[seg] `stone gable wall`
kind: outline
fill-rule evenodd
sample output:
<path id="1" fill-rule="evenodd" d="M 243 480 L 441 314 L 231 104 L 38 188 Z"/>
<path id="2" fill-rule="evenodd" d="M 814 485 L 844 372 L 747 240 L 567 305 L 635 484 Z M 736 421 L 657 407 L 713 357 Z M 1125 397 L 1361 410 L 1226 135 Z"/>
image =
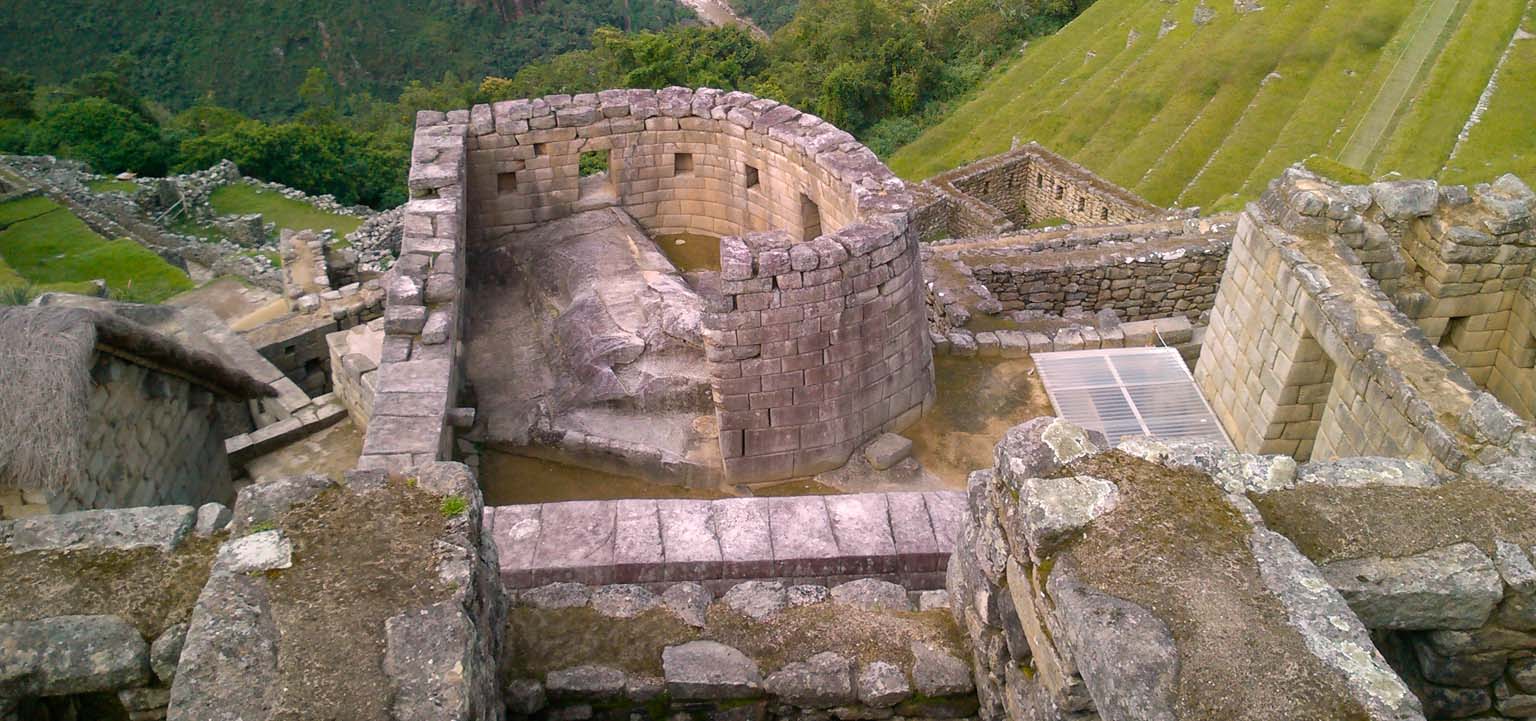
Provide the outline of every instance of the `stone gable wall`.
<path id="1" fill-rule="evenodd" d="M 210 391 L 181 378 L 98 351 L 89 398 L 88 428 L 83 429 L 85 465 L 80 482 L 52 493 L 41 490 L 14 491 L 0 498 L 0 518 L 83 510 L 232 501 L 231 472 L 225 450 L 218 398 Z"/>
<path id="2" fill-rule="evenodd" d="M 1353 250 L 1366 238 L 1386 232 L 1373 218 L 1395 214 L 1423 227 L 1444 223 L 1481 224 L 1498 220 L 1493 196 L 1472 208 L 1455 205 L 1456 190 L 1427 193 L 1419 207 L 1404 210 L 1403 196 L 1417 191 L 1417 183 L 1377 184 L 1360 196 L 1292 169 L 1241 217 L 1195 378 L 1240 450 L 1294 455 L 1297 459 L 1392 455 L 1430 462 L 1454 472 L 1483 447 L 1483 440 L 1465 426 L 1481 391 L 1476 381 L 1452 361 L 1385 293 L 1375 277 L 1384 269 L 1363 263 Z M 1490 288 L 1491 299 L 1467 296 L 1456 304 L 1513 303 L 1500 288 Z M 1405 303 L 1401 285 L 1397 300 L 1415 311 L 1416 302 Z M 1530 243 L 1527 230 L 1515 247 Z M 1446 423 L 1456 418 L 1465 419 L 1459 427 Z"/>
<path id="3" fill-rule="evenodd" d="M 929 202 L 919 208 L 920 217 L 945 217 L 945 223 L 925 222 L 924 240 L 993 234 L 1054 218 L 1076 225 L 1104 225 L 1142 222 L 1157 219 L 1170 213 L 1034 142 L 1002 154 L 979 160 L 935 176 L 922 183 Z"/>

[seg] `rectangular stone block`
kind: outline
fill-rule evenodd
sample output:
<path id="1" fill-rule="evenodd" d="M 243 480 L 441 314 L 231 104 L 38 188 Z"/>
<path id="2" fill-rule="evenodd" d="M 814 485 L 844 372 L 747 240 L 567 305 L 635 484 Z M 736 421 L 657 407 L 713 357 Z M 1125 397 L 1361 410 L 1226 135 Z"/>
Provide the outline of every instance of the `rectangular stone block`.
<path id="1" fill-rule="evenodd" d="M 842 573 L 863 574 L 886 574 L 898 572 L 895 545 L 890 524 L 888 503 L 884 494 L 854 494 L 829 496 L 824 499 L 841 559 L 840 568 Z"/>
<path id="2" fill-rule="evenodd" d="M 952 550 L 963 528 L 966 498 L 966 493 L 958 491 L 934 491 L 922 493 L 931 520 L 935 537 L 942 551 L 946 554 Z"/>
<path id="3" fill-rule="evenodd" d="M 666 580 L 691 580 L 720 578 L 722 574 L 722 556 L 719 542 L 712 525 L 710 501 L 662 500 L 657 502 L 666 567 L 664 574 Z"/>
<path id="4" fill-rule="evenodd" d="M 502 581 L 509 588 L 530 587 L 533 583 L 533 565 L 541 526 L 540 519 L 540 505 L 497 506 L 486 510 L 492 517 L 491 534 L 497 549 Z"/>
<path id="5" fill-rule="evenodd" d="M 821 496 L 769 498 L 769 518 L 772 535 L 775 573 L 780 576 L 811 576 L 826 575 L 837 572 L 839 551 L 825 503 L 825 498 Z"/>
<path id="6" fill-rule="evenodd" d="M 774 557 L 769 521 L 768 500 L 759 498 L 736 498 L 715 501 L 711 504 L 712 524 L 717 534 L 723 562 L 722 578 L 765 578 L 774 576 Z"/>
<path id="7" fill-rule="evenodd" d="M 657 502 L 648 498 L 616 501 L 615 517 L 614 578 L 615 583 L 637 583 L 658 582 L 664 580 L 664 566 L 665 556 L 662 542 Z"/>
<path id="8" fill-rule="evenodd" d="M 612 583 L 615 539 L 616 504 L 611 501 L 580 501 L 544 504 L 541 510 L 541 529 L 533 566 L 534 585 L 563 581 L 598 585 Z"/>
<path id="9" fill-rule="evenodd" d="M 923 495 L 919 492 L 886 494 L 891 528 L 899 570 L 904 573 L 936 572 L 943 569 L 948 557 L 949 549 L 942 547 L 936 537 Z"/>

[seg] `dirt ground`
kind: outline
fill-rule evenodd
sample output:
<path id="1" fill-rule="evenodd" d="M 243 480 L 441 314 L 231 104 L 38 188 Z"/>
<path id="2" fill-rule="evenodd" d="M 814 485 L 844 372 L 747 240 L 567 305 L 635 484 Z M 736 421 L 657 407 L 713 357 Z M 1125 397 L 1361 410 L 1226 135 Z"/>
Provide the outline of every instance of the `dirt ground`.
<path id="1" fill-rule="evenodd" d="M 1032 361 L 1027 358 L 996 361 L 938 356 L 934 358 L 937 392 L 936 403 L 932 411 L 914 426 L 903 433 L 914 441 L 913 456 L 948 488 L 964 488 L 967 475 L 973 470 L 992 467 L 993 448 L 1007 429 L 1030 419 L 1054 414 L 1053 409 Z"/>
<path id="2" fill-rule="evenodd" d="M 354 467 L 361 453 L 364 434 L 347 418 L 336 424 L 288 445 L 254 459 L 246 464 L 246 473 L 256 482 L 307 474 L 321 474 L 339 481 L 347 471 Z"/>

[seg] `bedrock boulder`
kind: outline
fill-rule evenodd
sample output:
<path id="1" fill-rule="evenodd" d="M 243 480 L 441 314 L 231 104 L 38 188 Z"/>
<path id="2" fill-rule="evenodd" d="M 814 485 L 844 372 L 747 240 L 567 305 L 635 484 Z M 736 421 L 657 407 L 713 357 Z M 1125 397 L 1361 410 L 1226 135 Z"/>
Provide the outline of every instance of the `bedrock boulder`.
<path id="1" fill-rule="evenodd" d="M 34 621 L 0 624 L 0 697 L 12 698 L 94 693 L 145 685 L 150 679 L 149 646 L 132 626 L 117 616 L 98 615 L 94 616 L 64 616 Z"/>
<path id="2" fill-rule="evenodd" d="M 1370 558 L 1343 560 L 1326 564 L 1321 568 L 1329 583 L 1341 592 L 1352 608 L 1370 628 L 1402 630 L 1473 629 L 1483 625 L 1503 596 L 1503 585 L 1492 561 L 1472 544 L 1464 543 L 1403 558 Z"/>

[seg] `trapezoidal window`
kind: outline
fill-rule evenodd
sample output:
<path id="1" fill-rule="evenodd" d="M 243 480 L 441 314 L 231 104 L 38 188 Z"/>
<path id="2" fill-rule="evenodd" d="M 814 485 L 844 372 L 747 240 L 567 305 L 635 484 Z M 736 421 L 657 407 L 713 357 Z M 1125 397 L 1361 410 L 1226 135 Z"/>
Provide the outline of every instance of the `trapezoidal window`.
<path id="1" fill-rule="evenodd" d="M 1109 209 L 1107 206 L 1101 209 L 1101 220 L 1105 221 L 1109 221 Z"/>
<path id="2" fill-rule="evenodd" d="M 746 165 L 745 170 L 744 187 L 749 188 L 754 188 L 759 186 L 760 182 L 759 169 L 751 165 Z"/>
<path id="3" fill-rule="evenodd" d="M 802 193 L 799 195 L 802 233 L 801 237 L 802 243 L 812 240 L 822 235 L 822 224 L 819 206 L 807 195 Z"/>
<path id="4" fill-rule="evenodd" d="M 1077 212 L 1086 212 L 1086 197 L 1080 195 L 1077 199 Z"/>
<path id="5" fill-rule="evenodd" d="M 1037 188 L 1043 189 L 1045 177 L 1043 173 L 1037 173 Z"/>
<path id="6" fill-rule="evenodd" d="M 1055 199 L 1059 200 L 1064 199 L 1065 187 L 1058 184 L 1055 188 Z"/>
<path id="7" fill-rule="evenodd" d="M 693 174 L 694 170 L 694 159 L 692 153 L 677 153 L 673 155 L 674 161 L 674 176 L 688 176 Z"/>
<path id="8" fill-rule="evenodd" d="M 584 151 L 578 157 L 579 188 L 578 199 L 599 201 L 615 199 L 615 190 L 614 175 L 610 170 L 610 154 L 608 150 Z"/>
<path id="9" fill-rule="evenodd" d="M 508 172 L 506 173 L 501 173 L 497 175 L 497 189 L 499 194 L 515 193 L 518 190 L 516 172 Z"/>

